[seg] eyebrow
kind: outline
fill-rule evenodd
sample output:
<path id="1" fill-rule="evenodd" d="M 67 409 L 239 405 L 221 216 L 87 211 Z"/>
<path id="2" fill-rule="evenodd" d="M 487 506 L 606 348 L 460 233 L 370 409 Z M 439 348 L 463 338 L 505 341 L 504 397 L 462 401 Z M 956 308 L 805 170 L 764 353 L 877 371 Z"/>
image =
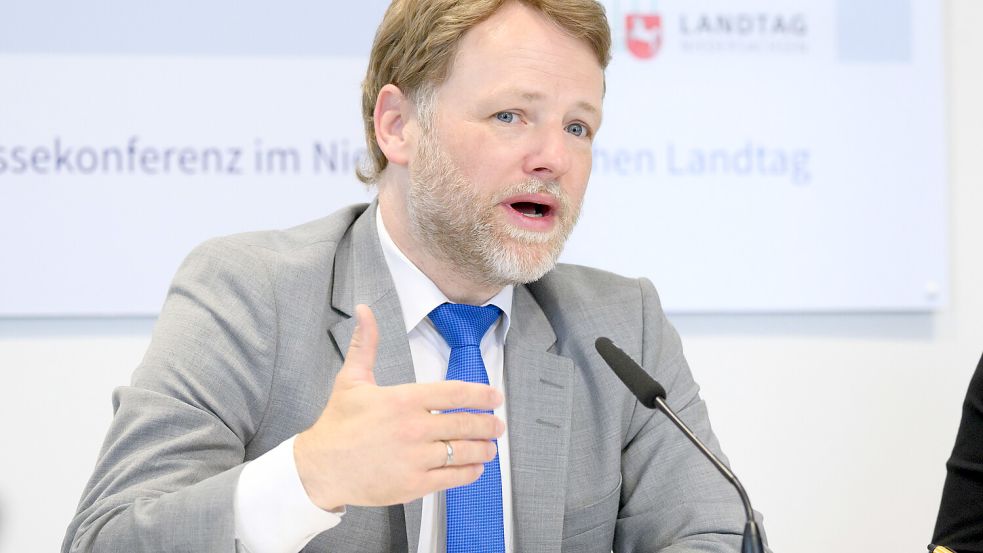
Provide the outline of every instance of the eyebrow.
<path id="1" fill-rule="evenodd" d="M 510 89 L 505 92 L 507 93 L 516 95 L 528 101 L 539 101 L 544 99 L 545 95 L 539 92 L 525 91 L 518 89 Z M 578 101 L 575 105 L 579 108 L 592 114 L 599 116 L 601 115 L 600 109 L 594 105 L 586 101 Z"/>

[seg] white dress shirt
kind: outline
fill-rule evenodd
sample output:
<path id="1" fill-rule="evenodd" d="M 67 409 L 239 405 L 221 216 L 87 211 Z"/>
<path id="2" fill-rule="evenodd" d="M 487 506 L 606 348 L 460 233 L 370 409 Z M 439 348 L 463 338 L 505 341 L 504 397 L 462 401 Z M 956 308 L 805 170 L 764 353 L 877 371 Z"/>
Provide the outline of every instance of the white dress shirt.
<path id="1" fill-rule="evenodd" d="M 318 534 L 339 524 L 345 512 L 333 513 L 322 510 L 312 503 L 302 486 L 293 457 L 294 436 L 251 462 L 243 470 L 237 484 L 234 503 L 235 533 L 240 548 L 250 553 L 296 553 Z M 444 381 L 450 353 L 449 347 L 426 315 L 441 303 L 450 302 L 437 286 L 398 249 L 386 230 L 381 213 L 377 207 L 377 229 L 386 263 L 392 277 L 402 309 L 417 383 Z M 510 322 L 513 288 L 509 285 L 484 304 L 498 306 L 504 313 L 483 337 L 480 348 L 491 385 L 504 393 L 504 345 Z M 443 493 L 432 493 L 423 498 L 418 549 L 419 553 L 441 553 L 445 551 L 446 518 Z M 513 552 L 513 528 L 508 430 L 498 440 L 501 475 L 506 553 Z M 500 419 L 507 420 L 505 402 L 494 411 Z"/>

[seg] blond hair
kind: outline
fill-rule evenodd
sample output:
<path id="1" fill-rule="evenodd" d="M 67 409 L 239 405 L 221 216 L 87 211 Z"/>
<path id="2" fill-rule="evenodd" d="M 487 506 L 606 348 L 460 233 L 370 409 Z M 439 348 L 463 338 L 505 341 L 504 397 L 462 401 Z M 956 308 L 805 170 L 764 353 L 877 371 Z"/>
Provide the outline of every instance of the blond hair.
<path id="1" fill-rule="evenodd" d="M 365 80 L 362 86 L 362 108 L 368 154 L 357 171 L 358 178 L 367 184 L 375 183 L 389 162 L 376 142 L 373 113 L 380 89 L 387 84 L 394 84 L 415 104 L 421 121 L 427 123 L 432 112 L 436 88 L 446 79 L 459 42 L 466 32 L 490 17 L 504 5 L 514 1 L 537 11 L 571 36 L 582 40 L 590 46 L 602 68 L 606 67 L 610 59 L 611 36 L 603 6 L 595 0 L 393 0 L 375 36 Z"/>

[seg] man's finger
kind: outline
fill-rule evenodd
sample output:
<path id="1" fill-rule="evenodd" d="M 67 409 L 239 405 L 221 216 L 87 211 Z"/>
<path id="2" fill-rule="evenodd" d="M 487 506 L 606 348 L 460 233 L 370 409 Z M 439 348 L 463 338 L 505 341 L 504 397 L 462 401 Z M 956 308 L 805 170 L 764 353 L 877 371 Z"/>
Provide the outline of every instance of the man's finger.
<path id="1" fill-rule="evenodd" d="M 445 442 L 441 440 L 428 445 L 428 450 L 433 452 L 432 456 L 433 460 L 429 465 L 429 469 L 438 469 L 447 467 L 487 463 L 495 458 L 497 451 L 496 443 L 486 440 L 453 440 Z M 448 465 L 447 444 L 449 444 L 453 452 L 453 460 Z"/>
<path id="2" fill-rule="evenodd" d="M 446 414 L 430 415 L 431 419 L 428 422 L 428 439 L 437 440 L 489 440 L 498 438 L 505 432 L 505 423 L 495 415 L 489 414 L 461 413 L 448 413 Z"/>
<path id="3" fill-rule="evenodd" d="M 459 381 L 445 381 L 433 383 L 407 385 L 406 392 L 413 395 L 413 399 L 421 404 L 424 409 L 441 411 L 465 408 L 480 410 L 492 410 L 502 404 L 504 398 L 500 392 L 489 385 L 463 382 Z"/>
<path id="4" fill-rule="evenodd" d="M 433 491 L 441 491 L 451 488 L 469 484 L 477 480 L 483 472 L 484 468 L 484 463 L 478 463 L 466 465 L 455 465 L 442 468 L 438 468 L 428 471 L 424 480 L 424 485 L 429 493 Z"/>
<path id="5" fill-rule="evenodd" d="M 362 303 L 355 307 L 356 325 L 343 366 L 337 377 L 344 382 L 352 383 L 361 382 L 376 384 L 372 371 L 375 364 L 378 339 L 378 333 L 376 321 L 370 308 Z"/>

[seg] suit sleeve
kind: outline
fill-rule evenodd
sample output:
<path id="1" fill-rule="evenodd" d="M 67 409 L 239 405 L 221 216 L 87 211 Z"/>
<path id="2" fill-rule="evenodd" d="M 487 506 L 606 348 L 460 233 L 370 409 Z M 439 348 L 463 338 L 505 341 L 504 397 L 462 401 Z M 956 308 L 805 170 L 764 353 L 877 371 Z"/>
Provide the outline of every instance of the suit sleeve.
<path id="1" fill-rule="evenodd" d="M 615 552 L 739 552 L 745 519 L 742 504 L 736 491 L 713 466 L 661 412 L 648 410 L 636 403 L 629 427 L 628 440 L 622 454 L 622 497 L 614 548 Z M 684 358 L 680 338 L 663 313 L 656 291 L 648 280 L 642 279 L 640 283 L 642 302 L 642 323 L 641 365 L 667 389 L 667 403 L 709 448 L 726 463 L 726 459 L 711 428 L 706 407 Z"/>
<path id="2" fill-rule="evenodd" d="M 205 242 L 186 259 L 172 283 L 146 355 L 132 377 L 131 386 L 117 388 L 113 395 L 114 416 L 95 468 L 64 540 L 62 552 L 105 552 L 235 551 L 233 503 L 237 480 L 245 459 L 245 448 L 262 421 L 274 373 L 276 354 L 276 308 L 272 286 L 275 270 L 272 254 L 229 238 Z"/>

